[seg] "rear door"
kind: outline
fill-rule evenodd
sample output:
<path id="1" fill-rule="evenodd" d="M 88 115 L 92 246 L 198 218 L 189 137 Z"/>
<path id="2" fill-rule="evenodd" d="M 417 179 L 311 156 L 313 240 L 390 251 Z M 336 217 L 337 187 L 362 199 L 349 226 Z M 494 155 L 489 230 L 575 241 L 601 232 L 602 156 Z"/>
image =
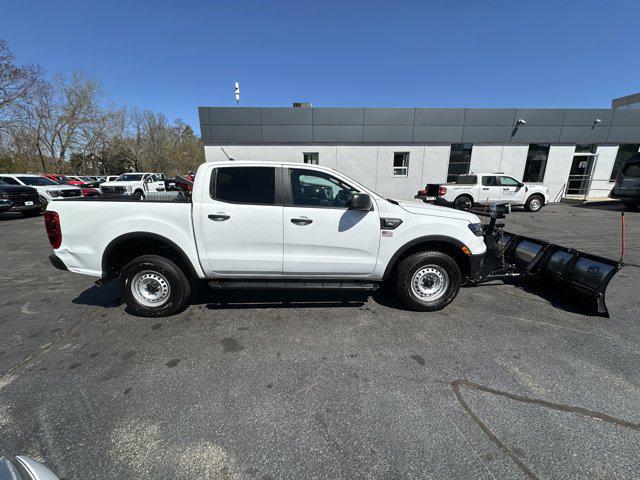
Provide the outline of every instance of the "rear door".
<path id="1" fill-rule="evenodd" d="M 280 189 L 275 187 L 280 181 L 281 169 L 271 166 L 240 166 L 223 166 L 212 169 L 209 192 L 201 192 L 200 200 L 194 207 L 193 215 L 199 219 L 195 226 L 200 230 L 199 254 L 202 266 L 208 276 L 220 275 L 227 276 L 241 275 L 254 276 L 282 276 L 283 242 L 283 210 Z"/>
<path id="2" fill-rule="evenodd" d="M 357 211 L 346 208 L 350 197 L 359 190 L 343 180 L 324 171 L 301 168 L 284 168 L 283 173 L 285 200 L 283 225 L 284 231 L 284 250 L 283 271 L 284 275 L 309 277 L 314 276 L 365 276 L 373 272 L 376 264 L 381 233 L 379 214 L 374 200 L 372 211 Z"/>
<path id="3" fill-rule="evenodd" d="M 525 199 L 526 189 L 518 180 L 508 176 L 498 176 L 502 194 L 502 201 L 517 204 L 524 204 Z"/>
<path id="4" fill-rule="evenodd" d="M 498 176 L 493 175 L 481 176 L 481 186 L 480 184 L 478 203 L 482 204 L 486 204 L 495 203 L 500 201 L 502 197 L 502 188 L 499 184 Z"/>

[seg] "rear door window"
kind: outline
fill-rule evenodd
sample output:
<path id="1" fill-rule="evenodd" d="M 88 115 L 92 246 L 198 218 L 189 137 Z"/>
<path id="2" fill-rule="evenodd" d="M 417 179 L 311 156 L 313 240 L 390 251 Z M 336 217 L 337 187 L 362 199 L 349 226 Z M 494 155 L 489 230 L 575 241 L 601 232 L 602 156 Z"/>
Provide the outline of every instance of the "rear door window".
<path id="1" fill-rule="evenodd" d="M 246 204 L 269 205 L 276 205 L 275 172 L 275 167 L 222 167 L 216 169 L 212 177 L 211 194 L 212 198 L 225 202 Z"/>
<path id="2" fill-rule="evenodd" d="M 482 185 L 485 186 L 496 186 L 498 185 L 496 176 L 483 176 L 482 179 Z"/>
<path id="3" fill-rule="evenodd" d="M 477 176 L 475 175 L 460 175 L 454 183 L 462 185 L 475 185 L 477 182 Z"/>

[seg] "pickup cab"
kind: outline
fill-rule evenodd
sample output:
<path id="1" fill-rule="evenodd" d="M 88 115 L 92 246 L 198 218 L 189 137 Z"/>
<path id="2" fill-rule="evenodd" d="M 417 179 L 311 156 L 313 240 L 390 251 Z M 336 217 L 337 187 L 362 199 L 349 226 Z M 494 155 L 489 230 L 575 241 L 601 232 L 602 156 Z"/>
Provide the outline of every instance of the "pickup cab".
<path id="1" fill-rule="evenodd" d="M 100 190 L 103 195 L 125 195 L 140 199 L 144 198 L 146 194 L 153 192 L 158 192 L 165 191 L 165 184 L 163 174 L 157 173 L 126 173 L 119 176 L 114 180 L 105 182 L 100 185 Z"/>
<path id="2" fill-rule="evenodd" d="M 466 211 L 475 205 L 487 205 L 507 203 L 513 206 L 523 206 L 528 211 L 537 213 L 548 201 L 548 190 L 545 186 L 534 183 L 523 183 L 510 176 L 499 173 L 480 173 L 460 175 L 455 183 L 435 184 L 428 184 L 424 189 L 419 191 L 416 197 L 427 202 L 431 201 L 439 205 L 452 206 Z"/>
<path id="3" fill-rule="evenodd" d="M 207 280 L 213 288 L 375 288 L 384 282 L 393 288 L 398 299 L 409 309 L 428 311 L 441 309 L 455 299 L 461 285 L 478 274 L 486 249 L 481 222 L 475 214 L 413 201 L 403 202 L 384 198 L 350 178 L 329 168 L 307 164 L 234 161 L 202 164 L 196 174 L 191 197 L 181 196 L 172 201 L 150 200 L 136 201 L 123 197 L 103 198 L 56 202 L 45 213 L 45 225 L 54 253 L 49 259 L 58 268 L 105 279 L 120 278 L 123 290 L 123 297 L 131 312 L 143 316 L 161 316 L 176 313 L 188 305 L 192 281 Z"/>

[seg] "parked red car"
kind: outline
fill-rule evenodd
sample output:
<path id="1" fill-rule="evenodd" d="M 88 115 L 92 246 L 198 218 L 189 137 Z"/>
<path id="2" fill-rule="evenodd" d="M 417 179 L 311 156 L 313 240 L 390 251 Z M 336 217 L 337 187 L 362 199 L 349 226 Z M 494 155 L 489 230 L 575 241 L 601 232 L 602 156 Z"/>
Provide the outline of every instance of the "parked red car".
<path id="1" fill-rule="evenodd" d="M 77 186 L 81 190 L 83 197 L 91 197 L 98 196 L 100 192 L 95 188 L 85 187 L 83 181 L 77 180 L 72 179 L 64 175 L 58 174 L 44 173 L 46 174 L 41 174 L 42 176 L 50 179 L 60 184 L 70 185 Z"/>

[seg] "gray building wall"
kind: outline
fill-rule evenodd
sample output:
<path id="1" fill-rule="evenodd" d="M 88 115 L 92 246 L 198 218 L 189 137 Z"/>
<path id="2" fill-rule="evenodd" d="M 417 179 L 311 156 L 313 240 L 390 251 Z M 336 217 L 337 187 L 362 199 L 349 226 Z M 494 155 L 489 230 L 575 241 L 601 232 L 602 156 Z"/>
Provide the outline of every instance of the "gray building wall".
<path id="1" fill-rule="evenodd" d="M 272 108 L 199 107 L 199 114 L 207 161 L 227 161 L 221 147 L 235 160 L 267 160 L 303 162 L 303 152 L 319 152 L 320 164 L 337 169 L 384 195 L 408 199 L 427 183 L 445 182 L 447 174 L 451 143 L 473 143 L 470 170 L 477 172 L 501 171 L 522 180 L 530 143 L 550 143 L 551 147 L 543 183 L 549 188 L 551 198 L 559 201 L 567 181 L 576 144 L 597 144 L 598 156 L 590 196 L 606 197 L 613 184 L 609 180 L 619 143 L 640 143 L 640 110 L 580 109 L 444 109 L 406 108 Z M 408 174 L 405 178 L 393 175 L 393 152 L 408 152 L 410 156 Z M 525 120 L 526 124 L 518 124 L 519 119 Z"/>

